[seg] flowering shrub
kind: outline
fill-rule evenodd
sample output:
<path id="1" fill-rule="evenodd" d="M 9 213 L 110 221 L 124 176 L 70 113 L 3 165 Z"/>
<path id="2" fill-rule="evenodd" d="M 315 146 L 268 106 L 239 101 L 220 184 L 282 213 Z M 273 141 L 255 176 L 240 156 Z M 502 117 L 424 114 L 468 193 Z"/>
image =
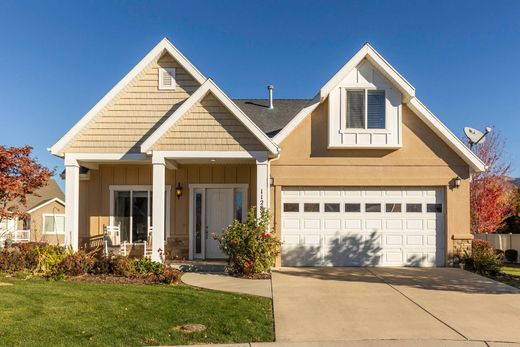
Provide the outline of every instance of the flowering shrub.
<path id="1" fill-rule="evenodd" d="M 501 260 L 501 256 L 496 254 L 493 249 L 490 243 L 483 240 L 476 239 L 472 241 L 471 254 L 466 254 L 464 261 L 465 268 L 483 275 L 489 275 L 494 276 L 500 272 L 500 268 L 502 264 Z"/>
<path id="2" fill-rule="evenodd" d="M 222 251 L 229 256 L 229 269 L 232 273 L 241 274 L 255 274 L 268 272 L 275 263 L 275 259 L 280 252 L 280 248 L 281 242 L 270 233 L 270 218 L 267 209 L 261 209 L 260 219 L 256 217 L 256 208 L 251 208 L 248 213 L 246 222 L 242 223 L 236 220 L 226 228 L 222 236 L 214 236 L 219 243 Z"/>

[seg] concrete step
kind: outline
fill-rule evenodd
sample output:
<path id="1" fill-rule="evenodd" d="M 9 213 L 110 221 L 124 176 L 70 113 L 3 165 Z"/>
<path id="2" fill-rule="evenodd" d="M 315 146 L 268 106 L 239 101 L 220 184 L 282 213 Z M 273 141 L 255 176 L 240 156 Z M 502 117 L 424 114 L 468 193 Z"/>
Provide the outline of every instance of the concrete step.
<path id="1" fill-rule="evenodd" d="M 226 269 L 227 263 L 224 261 L 171 261 L 169 265 L 181 271 L 186 272 L 211 273 L 226 273 Z"/>

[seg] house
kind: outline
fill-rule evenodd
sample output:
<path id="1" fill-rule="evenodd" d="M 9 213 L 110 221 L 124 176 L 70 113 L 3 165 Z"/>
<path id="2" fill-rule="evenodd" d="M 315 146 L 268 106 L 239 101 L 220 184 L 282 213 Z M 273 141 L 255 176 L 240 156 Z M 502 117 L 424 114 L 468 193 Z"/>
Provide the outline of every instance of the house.
<path id="1" fill-rule="evenodd" d="M 16 242 L 42 242 L 64 245 L 65 216 L 65 209 L 64 194 L 54 179 L 50 179 L 45 186 L 39 189 L 33 194 L 27 196 L 26 204 L 19 207 L 20 211 L 26 214 L 26 218 L 3 220 L 0 226 L 0 240 L 3 241 L 10 239 Z M 17 201 L 11 204 L 19 204 Z"/>
<path id="2" fill-rule="evenodd" d="M 231 100 L 212 79 L 206 77 L 167 40 L 163 39 L 77 123 L 50 149 L 51 153 L 64 159 L 66 170 L 66 243 L 77 249 L 108 233 L 115 233 L 120 243 L 150 242 L 153 259 L 160 260 L 162 249 L 168 256 L 193 259 L 216 259 L 225 257 L 210 234 L 219 232 L 234 219 L 243 220 L 249 207 L 270 208 L 275 233 L 284 241 L 278 265 L 291 266 L 345 265 L 418 266 L 447 265 L 453 252 L 470 238 L 469 185 L 471 174 L 485 169 L 485 165 L 430 111 L 415 97 L 415 88 L 367 42 L 310 100 Z M 88 177 L 80 177 L 80 169 L 88 172 Z"/>

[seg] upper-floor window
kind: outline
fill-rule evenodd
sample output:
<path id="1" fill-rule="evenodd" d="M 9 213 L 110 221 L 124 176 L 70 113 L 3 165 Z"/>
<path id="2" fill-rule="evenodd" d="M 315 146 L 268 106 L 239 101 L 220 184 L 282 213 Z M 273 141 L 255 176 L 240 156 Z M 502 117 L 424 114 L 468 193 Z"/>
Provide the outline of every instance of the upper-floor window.
<path id="1" fill-rule="evenodd" d="M 371 90 L 363 89 L 361 90 L 347 90 L 346 97 L 347 121 L 346 128 L 363 129 L 385 129 L 385 90 Z"/>
<path id="2" fill-rule="evenodd" d="M 163 90 L 174 89 L 175 89 L 176 85 L 175 74 L 175 68 L 159 68 L 159 89 Z"/>

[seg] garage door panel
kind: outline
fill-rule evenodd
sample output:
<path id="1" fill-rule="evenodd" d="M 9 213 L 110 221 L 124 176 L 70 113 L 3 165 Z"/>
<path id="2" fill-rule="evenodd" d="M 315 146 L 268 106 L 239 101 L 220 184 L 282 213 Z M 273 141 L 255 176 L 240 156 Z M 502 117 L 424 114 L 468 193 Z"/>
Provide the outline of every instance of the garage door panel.
<path id="1" fill-rule="evenodd" d="M 444 207 L 427 205 L 435 203 L 444 204 L 442 188 L 403 188 L 399 187 L 383 188 L 379 187 L 363 188 L 347 187 L 309 188 L 282 188 L 282 205 L 288 203 L 288 211 L 282 211 L 282 266 L 293 266 L 425 266 L 442 265 L 444 254 Z M 420 204 L 420 209 L 413 205 L 409 213 L 405 204 Z M 304 209 L 305 204 L 314 204 L 313 208 Z M 365 204 L 372 204 L 368 210 L 377 212 L 367 212 Z M 386 204 L 394 205 L 387 212 Z M 296 209 L 295 204 L 299 206 L 297 212 L 288 212 Z"/>

